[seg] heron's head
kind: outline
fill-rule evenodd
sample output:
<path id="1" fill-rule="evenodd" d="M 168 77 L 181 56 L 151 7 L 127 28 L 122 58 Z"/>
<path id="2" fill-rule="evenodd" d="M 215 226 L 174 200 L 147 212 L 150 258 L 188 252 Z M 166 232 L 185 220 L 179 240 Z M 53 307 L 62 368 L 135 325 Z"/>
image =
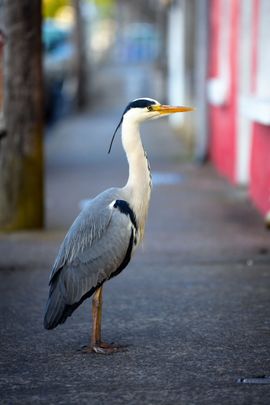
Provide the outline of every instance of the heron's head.
<path id="1" fill-rule="evenodd" d="M 125 119 L 131 119 L 140 123 L 149 120 L 154 119 L 175 113 L 180 112 L 184 112 L 193 111 L 194 109 L 190 107 L 164 105 L 160 103 L 156 100 L 149 98 L 140 98 L 136 99 L 129 103 L 124 112 L 122 118 Z"/>
<path id="2" fill-rule="evenodd" d="M 141 123 L 145 121 L 154 119 L 176 113 L 183 112 L 194 111 L 194 108 L 190 107 L 180 106 L 176 106 L 164 105 L 153 99 L 149 98 L 139 98 L 130 102 L 127 106 L 123 113 L 120 121 L 113 135 L 109 150 L 110 154 L 111 147 L 116 133 L 119 128 L 124 120 L 131 120 L 134 122 Z"/>

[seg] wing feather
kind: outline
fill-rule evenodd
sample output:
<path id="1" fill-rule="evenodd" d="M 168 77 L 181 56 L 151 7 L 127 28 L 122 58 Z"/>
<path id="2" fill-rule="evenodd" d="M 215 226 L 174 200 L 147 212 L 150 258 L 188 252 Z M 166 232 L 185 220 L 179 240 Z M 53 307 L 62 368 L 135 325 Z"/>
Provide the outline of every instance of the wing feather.
<path id="1" fill-rule="evenodd" d="M 57 256 L 54 263 L 50 277 L 50 282 L 63 267 L 63 266 L 76 260 L 79 253 L 82 252 L 92 246 L 94 242 L 102 236 L 109 224 L 111 218 L 112 212 L 108 207 L 111 201 L 118 196 L 118 189 L 110 189 L 98 195 L 95 199 L 90 201 L 86 207 L 81 212 L 72 224 L 61 245 Z"/>
<path id="2" fill-rule="evenodd" d="M 130 218 L 111 205 L 111 199 L 105 199 L 106 205 L 94 201 L 89 208 L 81 213 L 73 224 L 62 244 L 54 265 L 50 280 L 50 296 L 48 301 L 44 324 L 46 328 L 52 328 L 65 321 L 65 320 L 82 301 L 88 295 L 93 292 L 97 287 L 110 278 L 115 271 L 119 268 L 125 259 L 130 246 L 130 241 L 134 226 Z M 58 307 L 59 314 L 54 314 L 53 305 Z"/>

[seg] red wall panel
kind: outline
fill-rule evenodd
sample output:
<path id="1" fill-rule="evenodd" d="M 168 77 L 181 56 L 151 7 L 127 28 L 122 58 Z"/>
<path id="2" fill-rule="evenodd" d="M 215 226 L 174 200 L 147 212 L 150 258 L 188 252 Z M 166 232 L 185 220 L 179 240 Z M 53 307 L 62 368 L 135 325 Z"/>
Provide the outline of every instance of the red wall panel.
<path id="1" fill-rule="evenodd" d="M 237 119 L 238 113 L 237 109 L 238 87 L 238 52 L 240 44 L 239 31 L 240 21 L 241 5 L 244 6 L 244 2 L 237 0 L 227 0 L 231 6 L 230 10 L 229 33 L 229 53 L 226 58 L 229 64 L 229 76 L 230 74 L 228 98 L 225 103 L 219 106 L 209 105 L 209 112 L 210 144 L 210 156 L 217 170 L 231 181 L 235 183 L 236 163 L 236 155 Z M 250 195 L 254 203 L 261 213 L 265 214 L 270 211 L 270 126 L 254 123 L 252 133 L 252 142 L 250 166 Z M 220 68 L 219 53 L 220 36 L 224 32 L 221 24 L 224 17 L 222 7 L 222 0 L 211 0 L 210 5 L 210 28 L 209 43 L 210 47 L 209 58 L 209 78 L 219 78 L 222 72 Z M 257 67 L 258 63 L 257 57 L 258 53 L 258 31 L 260 26 L 259 11 L 261 0 L 253 0 L 252 5 L 252 25 L 248 34 L 252 36 L 252 53 L 250 62 L 252 71 L 251 86 L 252 93 L 256 96 L 256 81 L 258 73 Z"/>
<path id="2" fill-rule="evenodd" d="M 253 201 L 256 206 L 263 215 L 270 211 L 270 127 L 256 123 L 253 124 L 253 134 L 250 169 L 250 194 Z M 256 94 L 256 89 L 257 85 L 256 81 L 258 72 L 257 73 L 258 59 L 258 42 L 259 40 L 258 33 L 260 21 L 259 20 L 259 14 L 260 0 L 253 0 L 253 27 L 252 38 L 253 42 L 252 51 L 252 66 L 253 70 L 252 89 L 255 96 Z"/>
<path id="3" fill-rule="evenodd" d="M 252 149 L 251 168 L 251 172 L 250 193 L 253 201 L 262 214 L 266 214 L 270 209 L 270 127 L 258 124 L 254 124 L 253 131 L 253 142 Z"/>
<path id="4" fill-rule="evenodd" d="M 239 0 L 231 0 L 229 32 L 229 69 L 230 79 L 228 92 L 229 96 L 226 104 L 221 106 L 215 106 L 211 105 L 209 109 L 210 127 L 210 156 L 214 164 L 220 173 L 224 175 L 233 182 L 235 181 L 236 147 L 237 90 L 237 73 L 238 39 L 239 17 Z M 221 28 L 220 23 L 222 17 L 221 0 L 212 0 L 211 4 L 210 27 L 210 53 L 209 74 L 210 78 L 217 77 L 219 73 L 218 62 L 219 42 L 218 40 Z"/>

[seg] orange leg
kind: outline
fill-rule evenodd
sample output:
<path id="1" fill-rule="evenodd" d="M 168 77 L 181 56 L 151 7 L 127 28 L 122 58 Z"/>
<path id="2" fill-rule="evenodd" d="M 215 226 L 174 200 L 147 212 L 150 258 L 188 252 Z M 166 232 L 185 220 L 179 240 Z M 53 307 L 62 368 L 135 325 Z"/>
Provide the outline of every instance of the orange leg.
<path id="1" fill-rule="evenodd" d="M 119 346 L 112 345 L 102 342 L 101 337 L 101 331 L 102 309 L 102 286 L 95 291 L 93 296 L 92 303 L 92 332 L 90 346 L 85 347 L 83 350 L 85 352 L 94 352 L 100 354 L 110 354 L 118 351 L 122 351 L 125 349 Z"/>
<path id="2" fill-rule="evenodd" d="M 95 291 L 95 292 L 93 296 L 92 303 L 92 330 L 91 343 L 91 347 L 95 347 L 95 346 L 100 344 L 101 342 L 101 330 L 102 310 L 102 286 Z"/>

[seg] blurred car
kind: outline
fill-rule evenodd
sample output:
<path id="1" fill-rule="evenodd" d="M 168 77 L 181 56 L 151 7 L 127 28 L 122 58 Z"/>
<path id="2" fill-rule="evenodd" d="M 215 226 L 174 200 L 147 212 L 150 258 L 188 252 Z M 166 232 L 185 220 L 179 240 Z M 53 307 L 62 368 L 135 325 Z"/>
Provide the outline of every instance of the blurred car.
<path id="1" fill-rule="evenodd" d="M 53 122 L 72 108 L 73 101 L 75 96 L 76 87 L 75 64 L 76 53 L 72 38 L 72 27 L 64 28 L 51 20 L 46 20 L 43 24 L 42 32 L 43 50 L 43 59 L 45 107 L 45 119 L 47 123 Z"/>

